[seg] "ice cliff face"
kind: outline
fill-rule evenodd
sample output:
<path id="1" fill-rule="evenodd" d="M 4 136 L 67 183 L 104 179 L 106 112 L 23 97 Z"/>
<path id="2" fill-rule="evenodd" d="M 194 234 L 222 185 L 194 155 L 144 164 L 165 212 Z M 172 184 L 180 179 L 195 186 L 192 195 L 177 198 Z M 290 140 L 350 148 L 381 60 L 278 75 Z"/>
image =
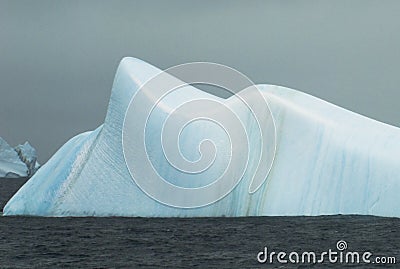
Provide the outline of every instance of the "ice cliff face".
<path id="1" fill-rule="evenodd" d="M 104 124 L 93 131 L 81 134 L 71 139 L 20 189 L 4 208 L 4 215 L 77 216 L 177 216 L 181 217 L 202 216 L 243 216 L 288 215 L 353 214 L 363 214 L 400 217 L 400 209 L 398 195 L 400 188 L 400 168 L 398 156 L 400 152 L 400 129 L 364 117 L 303 93 L 282 87 L 266 85 L 257 85 L 268 102 L 275 120 L 277 145 L 275 160 L 266 182 L 253 194 L 248 193 L 252 170 L 251 166 L 234 190 L 222 199 L 204 207 L 185 209 L 167 206 L 152 199 L 143 192 L 132 179 L 124 160 L 122 144 L 122 132 L 125 113 L 132 97 L 140 86 L 161 70 L 137 59 L 124 58 L 119 67 L 114 82 L 108 110 Z M 223 170 L 224 159 L 215 159 L 215 167 L 193 181 L 187 181 L 172 167 L 168 166 L 157 150 L 151 150 L 157 143 L 150 133 L 150 158 L 159 172 L 167 177 L 174 184 L 190 188 L 209 183 L 208 179 Z M 229 99 L 224 100 L 188 86 L 185 91 L 177 92 L 175 97 L 160 102 L 148 122 L 155 134 L 160 131 L 159 122 L 165 119 L 169 108 L 176 106 L 176 100 L 184 101 L 195 98 L 202 98 L 224 102 L 235 109 L 236 103 Z M 196 159 L 196 153 L 191 153 L 201 139 L 211 135 L 224 156 L 226 145 L 223 133 L 205 123 L 198 123 L 188 127 L 180 141 L 183 151 L 189 151 L 188 155 Z M 250 140 L 250 150 L 257 154 L 258 140 Z M 252 138 L 251 123 L 246 130 Z M 246 118 L 244 111 L 239 117 Z"/>
<path id="2" fill-rule="evenodd" d="M 37 160 L 37 154 L 35 149 L 26 141 L 23 145 L 19 145 L 14 148 L 11 147 L 5 140 L 0 137 L 0 178 L 3 177 L 11 178 L 14 177 L 29 177 L 33 175 L 37 170 L 40 166 Z"/>
<path id="3" fill-rule="evenodd" d="M 28 177 L 30 177 L 38 170 L 40 166 L 38 162 L 37 161 L 37 156 L 36 149 L 32 147 L 29 143 L 30 142 L 25 142 L 24 144 L 16 146 L 15 149 L 21 161 L 24 162 L 28 169 L 27 171 Z"/>

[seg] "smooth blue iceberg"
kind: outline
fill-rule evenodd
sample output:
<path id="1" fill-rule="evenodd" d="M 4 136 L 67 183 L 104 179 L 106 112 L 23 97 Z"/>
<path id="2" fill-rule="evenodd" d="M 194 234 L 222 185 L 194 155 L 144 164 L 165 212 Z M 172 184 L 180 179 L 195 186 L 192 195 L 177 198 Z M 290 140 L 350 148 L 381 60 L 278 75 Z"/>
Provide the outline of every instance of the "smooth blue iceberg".
<path id="1" fill-rule="evenodd" d="M 214 203 L 196 208 L 177 208 L 163 204 L 146 195 L 133 180 L 125 162 L 122 144 L 122 133 L 125 114 L 133 96 L 141 85 L 162 71 L 140 60 L 124 57 L 116 73 L 105 123 L 93 131 L 81 134 L 68 141 L 12 198 L 4 208 L 4 215 L 73 216 L 129 216 L 162 217 L 233 216 L 357 214 L 400 217 L 399 195 L 400 189 L 400 129 L 362 116 L 298 91 L 278 86 L 256 85 L 268 101 L 276 129 L 276 152 L 272 166 L 265 183 L 254 193 L 248 193 L 255 167 L 251 163 L 234 190 Z M 183 153 L 193 161 L 199 158 L 197 149 L 199 142 L 208 137 L 215 142 L 219 153 L 210 169 L 201 174 L 193 174 L 193 180 L 188 180 L 165 160 L 159 146 L 159 138 L 155 138 L 160 131 L 161 124 L 178 104 L 196 98 L 215 100 L 235 108 L 238 103 L 231 99 L 223 99 L 189 86 L 158 103 L 149 120 L 149 126 L 154 132 L 149 132 L 149 158 L 159 173 L 167 178 L 170 183 L 189 188 L 200 187 L 211 183 L 215 176 L 223 172 L 227 163 L 225 156 L 229 156 L 229 146 L 224 132 L 208 122 L 195 122 L 183 131 L 180 143 Z M 244 121 L 249 135 L 250 161 L 260 154 L 260 139 L 252 130 L 254 123 L 247 119 L 247 111 L 238 109 L 238 116 Z M 269 122 L 264 128 L 272 128 Z"/>

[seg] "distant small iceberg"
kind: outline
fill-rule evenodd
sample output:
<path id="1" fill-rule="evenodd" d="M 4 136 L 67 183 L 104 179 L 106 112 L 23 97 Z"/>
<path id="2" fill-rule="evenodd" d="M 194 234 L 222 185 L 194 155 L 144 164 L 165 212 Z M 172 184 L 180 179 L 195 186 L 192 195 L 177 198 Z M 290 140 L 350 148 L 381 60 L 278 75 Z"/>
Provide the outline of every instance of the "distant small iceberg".
<path id="1" fill-rule="evenodd" d="M 256 85 L 268 102 L 273 117 L 276 130 L 276 151 L 271 169 L 265 182 L 253 193 L 249 193 L 249 186 L 257 165 L 250 165 L 233 191 L 214 203 L 196 208 L 178 208 L 160 203 L 143 192 L 132 178 L 125 161 L 122 141 L 124 118 L 132 98 L 144 83 L 161 72 L 158 68 L 135 58 L 124 58 L 118 68 L 115 78 L 105 123 L 93 131 L 80 134 L 68 141 L 12 198 L 4 208 L 4 215 L 71 216 L 119 216 L 172 217 L 302 215 L 355 214 L 400 217 L 400 201 L 398 197 L 400 190 L 400 129 L 362 116 L 298 91 L 278 86 Z M 207 122 L 198 122 L 188 125 L 181 133 L 179 144 L 186 155 L 192 161 L 199 157 L 199 142 L 210 136 L 221 154 L 204 173 L 193 174 L 190 181 L 168 162 L 158 146 L 162 123 L 168 116 L 169 110 L 177 107 L 177 103 L 198 98 L 217 101 L 236 109 L 237 104 L 230 99 L 222 99 L 189 86 L 183 91 L 178 91 L 175 95 L 156 104 L 148 125 L 152 132 L 146 132 L 146 139 L 150 140 L 149 159 L 156 170 L 173 184 L 187 188 L 196 188 L 209 184 L 209 180 L 224 172 L 225 157 L 229 157 L 226 135 L 221 129 Z M 250 164 L 257 153 L 259 139 L 253 135 L 253 128 L 249 122 L 246 131 L 249 136 Z M 247 122 L 248 115 L 243 111 L 238 113 L 239 118 Z M 135 155 L 135 149 L 130 154 L 139 164 L 144 161 Z M 23 172 L 20 162 L 12 171 Z M 152 103 L 152 94 L 148 92 L 147 101 Z M 261 128 L 272 128 L 270 124 Z M 158 195 L 164 195 L 161 188 Z"/>
<path id="2" fill-rule="evenodd" d="M 35 149 L 27 142 L 24 143 L 13 148 L 2 138 L 0 136 L 0 178 L 9 178 L 30 177 L 40 168 L 40 164 L 37 161 L 37 154 Z"/>

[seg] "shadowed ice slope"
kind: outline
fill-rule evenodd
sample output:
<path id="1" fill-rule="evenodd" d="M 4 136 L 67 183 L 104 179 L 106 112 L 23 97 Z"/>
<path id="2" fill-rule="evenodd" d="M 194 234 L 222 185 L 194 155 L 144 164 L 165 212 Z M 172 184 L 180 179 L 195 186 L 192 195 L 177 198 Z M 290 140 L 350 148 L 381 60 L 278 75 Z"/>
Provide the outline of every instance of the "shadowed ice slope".
<path id="1" fill-rule="evenodd" d="M 221 200 L 208 206 L 192 209 L 182 209 L 166 206 L 150 198 L 140 190 L 132 179 L 126 166 L 122 150 L 122 126 L 125 114 L 131 98 L 140 85 L 161 71 L 147 63 L 131 58 L 126 58 L 120 64 L 115 79 L 105 123 L 94 131 L 78 135 L 66 143 L 15 195 L 4 208 L 4 215 L 79 216 L 232 216 L 269 215 L 365 214 L 400 217 L 399 200 L 396 195 L 400 190 L 400 129 L 364 117 L 303 93 L 282 87 L 266 85 L 258 85 L 268 102 L 275 121 L 277 145 L 275 159 L 265 184 L 254 194 L 249 194 L 248 189 L 254 169 L 251 157 L 259 154 L 260 141 L 252 132 L 254 123 L 247 119 L 246 111 L 237 108 L 239 116 L 245 123 L 250 139 L 250 165 L 243 178 L 234 190 Z M 173 168 L 167 166 L 160 150 L 150 150 L 159 146 L 156 138 L 150 137 L 149 157 L 161 174 L 174 184 L 189 187 L 198 187 L 209 183 L 224 170 L 228 146 L 223 132 L 207 123 L 197 123 L 188 127 L 182 135 L 182 147 L 189 157 L 196 159 L 198 142 L 208 136 L 215 140 L 221 156 L 216 159 L 213 167 L 200 176 L 193 175 L 194 180 L 189 182 Z M 161 122 L 176 105 L 194 98 L 206 98 L 222 101 L 224 100 L 191 87 L 174 92 L 175 96 L 168 97 L 159 104 L 149 119 L 149 127 L 156 133 L 160 132 Z M 224 101 L 234 109 L 238 106 L 233 98 Z"/>

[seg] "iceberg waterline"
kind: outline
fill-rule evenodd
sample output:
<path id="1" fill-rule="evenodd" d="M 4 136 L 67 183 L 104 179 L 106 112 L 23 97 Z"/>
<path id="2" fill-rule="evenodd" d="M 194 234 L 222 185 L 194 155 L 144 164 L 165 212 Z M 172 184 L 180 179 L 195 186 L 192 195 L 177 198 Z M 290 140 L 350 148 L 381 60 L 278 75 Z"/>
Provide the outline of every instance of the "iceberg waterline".
<path id="1" fill-rule="evenodd" d="M 93 131 L 78 135 L 66 143 L 12 198 L 4 208 L 4 215 L 73 216 L 133 216 L 156 217 L 233 216 L 295 215 L 362 214 L 400 217 L 400 210 L 397 194 L 400 190 L 400 167 L 398 157 L 400 150 L 400 129 L 362 116 L 301 92 L 282 87 L 269 85 L 256 85 L 266 98 L 275 121 L 277 142 L 275 159 L 266 182 L 253 195 L 248 192 L 252 170 L 251 166 L 234 190 L 219 201 L 203 207 L 188 209 L 171 207 L 158 202 L 146 195 L 133 181 L 124 160 L 122 144 L 122 133 L 124 117 L 131 98 L 142 84 L 161 71 L 155 67 L 135 58 L 124 58 L 117 69 L 105 123 Z M 186 87 L 184 91 L 177 91 L 160 102 L 149 118 L 149 128 L 155 131 L 149 134 L 150 147 L 149 157 L 158 171 L 174 184 L 187 187 L 197 187 L 205 184 L 223 171 L 226 159 L 217 157 L 212 167 L 201 176 L 194 175 L 194 180 L 188 181 L 172 167 L 167 165 L 157 141 L 162 122 L 168 115 L 168 109 L 186 100 L 201 98 L 223 101 L 224 100 L 191 87 Z M 188 156 L 196 160 L 198 142 L 207 136 L 216 141 L 222 156 L 227 154 L 224 133 L 208 123 L 200 122 L 188 126 L 182 134 L 181 145 Z M 250 140 L 250 151 L 256 154 L 259 147 L 257 139 Z M 248 131 L 251 138 L 252 132 L 250 123 Z M 241 117 L 247 117 L 243 111 Z"/>

